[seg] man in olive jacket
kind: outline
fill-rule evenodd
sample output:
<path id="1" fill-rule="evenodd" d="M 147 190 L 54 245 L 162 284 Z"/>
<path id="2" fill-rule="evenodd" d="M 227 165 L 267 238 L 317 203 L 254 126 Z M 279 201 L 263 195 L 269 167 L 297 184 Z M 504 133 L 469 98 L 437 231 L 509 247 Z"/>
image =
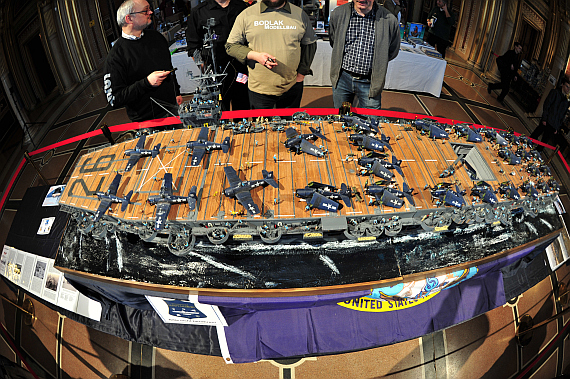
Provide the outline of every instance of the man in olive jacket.
<path id="1" fill-rule="evenodd" d="M 374 0 L 359 0 L 344 4 L 334 9 L 330 17 L 330 43 L 333 49 L 331 59 L 331 70 L 330 74 L 333 90 L 333 100 L 335 108 L 339 108 L 343 102 L 352 102 L 356 95 L 360 107 L 380 109 L 381 105 L 381 93 L 384 86 L 388 62 L 397 56 L 400 46 L 400 40 L 399 25 L 396 17 L 383 7 L 378 5 Z"/>

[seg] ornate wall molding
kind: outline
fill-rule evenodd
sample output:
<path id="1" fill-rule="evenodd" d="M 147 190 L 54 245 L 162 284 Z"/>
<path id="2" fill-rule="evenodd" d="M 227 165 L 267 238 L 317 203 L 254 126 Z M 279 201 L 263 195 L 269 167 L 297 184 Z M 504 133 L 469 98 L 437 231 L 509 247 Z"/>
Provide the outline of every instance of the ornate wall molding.
<path id="1" fill-rule="evenodd" d="M 521 29 L 520 25 L 524 20 L 528 23 L 539 32 L 539 35 L 535 49 L 532 53 L 531 57 L 538 60 L 544 38 L 546 26 L 546 20 L 539 14 L 527 4 L 524 1 L 521 5 L 521 16 L 518 21 L 519 25 L 517 28 L 517 40 L 520 40 L 521 34 Z"/>

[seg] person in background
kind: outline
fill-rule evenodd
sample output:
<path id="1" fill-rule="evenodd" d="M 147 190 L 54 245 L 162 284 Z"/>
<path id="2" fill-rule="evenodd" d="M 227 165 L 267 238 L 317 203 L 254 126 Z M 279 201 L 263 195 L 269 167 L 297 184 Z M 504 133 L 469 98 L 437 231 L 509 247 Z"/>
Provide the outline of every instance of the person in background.
<path id="1" fill-rule="evenodd" d="M 247 67 L 228 55 L 225 49 L 225 44 L 238 15 L 247 8 L 247 4 L 241 0 L 207 0 L 194 7 L 188 20 L 188 26 L 186 32 L 186 37 L 188 49 L 188 55 L 198 61 L 204 62 L 204 70 L 213 63 L 210 49 L 203 49 L 205 28 L 209 19 L 215 19 L 215 25 L 211 27 L 211 31 L 218 37 L 213 43 L 216 64 L 216 72 L 228 74 L 222 79 L 221 93 L 222 97 L 222 111 L 229 111 L 231 106 L 233 110 L 242 110 L 249 109 L 248 89 L 244 77 L 247 73 Z"/>
<path id="2" fill-rule="evenodd" d="M 165 117 L 177 113 L 177 105 L 181 104 L 180 88 L 173 73 L 173 68 L 168 44 L 165 38 L 156 30 L 144 30 L 151 22 L 152 11 L 146 0 L 126 0 L 117 11 L 117 21 L 122 30 L 122 34 L 111 49 L 106 59 L 104 71 L 104 89 L 109 104 L 116 109 L 125 106 L 129 118 L 135 122 Z M 161 107 L 156 102 L 162 103 Z"/>
<path id="3" fill-rule="evenodd" d="M 503 55 L 498 57 L 496 61 L 500 74 L 501 81 L 497 83 L 489 83 L 486 91 L 490 94 L 492 90 L 498 89 L 502 89 L 502 90 L 497 99 L 502 104 L 509 91 L 510 85 L 512 80 L 517 80 L 516 73 L 520 64 L 519 61 L 519 56 L 522 51 L 522 45 L 515 41 L 513 50 L 509 50 Z"/>
<path id="4" fill-rule="evenodd" d="M 303 92 L 303 80 L 305 75 L 313 74 L 310 68 L 317 48 L 316 37 L 308 15 L 300 8 L 291 4 L 286 0 L 262 0 L 242 12 L 237 18 L 226 44 L 226 50 L 229 55 L 248 65 L 249 71 L 249 79 L 248 83 L 250 104 L 253 109 L 288 108 L 299 108 Z"/>
<path id="5" fill-rule="evenodd" d="M 566 113 L 570 105 L 568 99 L 568 95 L 570 92 L 570 80 L 565 75 L 560 82 L 559 87 L 551 90 L 548 95 L 543 104 L 543 111 L 539 124 L 530 136 L 530 138 L 537 139 L 542 134 L 541 142 L 547 143 L 558 134 L 561 130 Z M 543 151 L 543 146 L 538 145 L 537 151 Z"/>
<path id="6" fill-rule="evenodd" d="M 402 12 L 402 7 L 400 3 L 400 0 L 385 0 L 383 7 L 385 8 L 397 18 L 399 24 L 401 21 Z"/>
<path id="7" fill-rule="evenodd" d="M 389 11 L 372 0 L 358 0 L 336 7 L 331 14 L 330 21 L 329 41 L 333 49 L 331 59 L 331 69 L 330 73 L 333 90 L 333 100 L 335 108 L 340 108 L 343 102 L 353 102 L 355 95 L 358 99 L 360 107 L 380 109 L 381 105 L 381 94 L 385 81 L 388 62 L 397 56 L 400 46 L 400 35 L 398 21 Z"/>
<path id="8" fill-rule="evenodd" d="M 452 11 L 448 9 L 448 5 L 447 0 L 436 0 L 436 6 L 429 13 L 427 21 L 428 28 L 427 41 L 430 45 L 434 46 L 439 53 L 445 58 L 446 50 L 448 46 L 451 32 L 451 28 L 454 24 L 456 20 L 455 16 Z"/>

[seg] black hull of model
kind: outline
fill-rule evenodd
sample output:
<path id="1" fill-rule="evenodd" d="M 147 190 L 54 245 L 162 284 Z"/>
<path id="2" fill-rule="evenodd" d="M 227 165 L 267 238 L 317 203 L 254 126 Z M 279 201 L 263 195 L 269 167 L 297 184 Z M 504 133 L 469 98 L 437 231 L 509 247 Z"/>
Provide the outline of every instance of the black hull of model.
<path id="1" fill-rule="evenodd" d="M 63 237 L 56 263 L 59 267 L 113 278 L 165 285 L 200 288 L 258 289 L 285 288 L 304 288 L 350 284 L 390 279 L 427 271 L 464 264 L 523 246 L 531 247 L 541 238 L 560 230 L 563 226 L 554 206 L 549 202 L 543 202 L 531 212 L 516 208 L 508 225 L 497 221 L 458 225 L 453 222 L 442 232 L 426 231 L 419 225 L 405 225 L 396 236 L 382 234 L 376 238 L 351 239 L 342 231 L 323 232 L 323 237 L 308 240 L 306 234 L 283 235 L 277 244 L 264 243 L 258 235 L 250 241 L 229 238 L 223 243 L 211 243 L 207 237 L 199 236 L 191 249 L 180 256 L 170 255 L 168 236 L 159 234 L 156 238 L 163 243 L 145 242 L 138 235 L 112 227 L 103 235 L 94 238 L 92 233 L 81 233 L 77 217 L 72 217 Z"/>

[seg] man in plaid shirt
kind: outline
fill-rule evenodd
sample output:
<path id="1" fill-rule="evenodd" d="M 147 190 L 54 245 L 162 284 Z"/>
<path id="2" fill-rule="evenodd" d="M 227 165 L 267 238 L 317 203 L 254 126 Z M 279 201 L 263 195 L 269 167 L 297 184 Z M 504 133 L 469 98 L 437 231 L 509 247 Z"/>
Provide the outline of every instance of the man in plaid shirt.
<path id="1" fill-rule="evenodd" d="M 355 0 L 337 7 L 331 14 L 330 21 L 330 43 L 333 48 L 331 60 L 331 80 L 333 88 L 333 99 L 335 108 L 339 108 L 343 102 L 353 102 L 356 95 L 360 107 L 380 109 L 381 105 L 381 93 L 384 85 L 388 61 L 394 59 L 399 52 L 400 42 L 399 24 L 395 16 L 384 8 L 378 6 L 374 0 Z"/>

